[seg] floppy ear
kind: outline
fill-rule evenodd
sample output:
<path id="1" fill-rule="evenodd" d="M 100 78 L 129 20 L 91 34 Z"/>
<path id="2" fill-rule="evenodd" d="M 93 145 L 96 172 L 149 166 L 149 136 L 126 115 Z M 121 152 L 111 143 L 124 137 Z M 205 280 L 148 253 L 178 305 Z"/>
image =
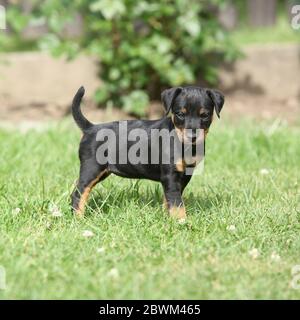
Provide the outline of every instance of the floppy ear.
<path id="1" fill-rule="evenodd" d="M 164 90 L 161 95 L 161 99 L 163 103 L 164 107 L 166 111 L 166 115 L 169 113 L 176 98 L 182 91 L 182 87 L 174 87 L 176 88 L 172 88 Z"/>
<path id="2" fill-rule="evenodd" d="M 216 113 L 218 117 L 219 119 L 220 117 L 220 113 L 224 104 L 225 98 L 224 100 L 224 95 L 219 91 L 218 90 L 208 89 L 207 92 L 208 95 L 212 101 L 214 105 Z"/>

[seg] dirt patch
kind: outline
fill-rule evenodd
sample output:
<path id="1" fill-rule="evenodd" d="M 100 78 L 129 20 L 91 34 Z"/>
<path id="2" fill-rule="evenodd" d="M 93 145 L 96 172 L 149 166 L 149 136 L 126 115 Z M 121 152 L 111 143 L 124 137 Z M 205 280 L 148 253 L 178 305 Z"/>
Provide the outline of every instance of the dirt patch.
<path id="1" fill-rule="evenodd" d="M 279 99 L 273 99 L 269 97 L 261 96 L 251 95 L 244 93 L 237 93 L 233 95 L 228 95 L 226 98 L 226 103 L 224 109 L 224 113 L 236 119 L 240 119 L 242 117 L 249 117 L 258 120 L 262 120 L 281 119 L 289 123 L 294 124 L 299 122 L 300 116 L 300 105 L 299 100 L 295 98 Z"/>
<path id="2" fill-rule="evenodd" d="M 37 122 L 43 122 L 48 121 L 59 120 L 71 114 L 71 104 L 65 106 L 57 104 L 31 104 L 27 105 L 22 105 L 6 106 L 1 108 L 1 122 L 9 122 L 18 123 L 26 121 Z M 114 119 L 117 120 L 124 118 L 130 118 L 127 114 L 121 110 L 116 108 L 111 108 L 101 109 L 96 106 L 93 102 L 89 101 L 85 101 L 82 109 L 87 118 L 96 123 L 104 120 L 109 121 Z"/>
<path id="3" fill-rule="evenodd" d="M 228 65 L 223 67 L 220 73 L 220 85 L 226 96 L 226 112 L 231 116 L 239 118 L 242 116 L 258 119 L 267 119 L 279 118 L 287 121 L 290 123 L 295 123 L 299 121 L 300 113 L 300 83 L 299 79 L 300 63 L 300 49 L 299 45 L 289 44 L 279 45 L 255 45 L 244 48 L 245 59 L 238 60 L 234 65 Z"/>

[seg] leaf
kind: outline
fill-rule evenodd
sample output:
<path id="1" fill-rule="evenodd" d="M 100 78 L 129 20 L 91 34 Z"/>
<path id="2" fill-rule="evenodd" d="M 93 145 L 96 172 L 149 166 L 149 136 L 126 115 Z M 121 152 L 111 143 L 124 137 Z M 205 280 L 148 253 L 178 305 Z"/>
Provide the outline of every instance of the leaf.
<path id="1" fill-rule="evenodd" d="M 58 37 L 54 34 L 48 34 L 42 38 L 39 43 L 39 49 L 43 51 L 47 51 L 54 52 L 52 51 L 60 45 L 60 41 Z"/>
<path id="2" fill-rule="evenodd" d="M 181 16 L 178 18 L 178 22 L 182 27 L 184 29 L 193 37 L 197 37 L 201 31 L 201 28 L 200 21 L 199 17 L 192 12 L 189 11 L 186 15 Z"/>
<path id="3" fill-rule="evenodd" d="M 30 19 L 29 16 L 25 16 L 18 8 L 13 6 L 14 7 L 9 8 L 9 9 L 6 16 L 7 16 L 7 20 L 9 24 L 13 29 L 14 31 L 19 32 L 23 31 L 23 30 L 27 25 L 28 24 Z"/>
<path id="4" fill-rule="evenodd" d="M 90 10 L 93 12 L 101 12 L 105 19 L 112 20 L 114 17 L 121 16 L 126 12 L 126 8 L 122 0 L 100 0 L 93 2 L 90 6 Z"/>
<path id="5" fill-rule="evenodd" d="M 97 103 L 101 103 L 105 102 L 108 98 L 109 96 L 109 92 L 105 85 L 103 86 L 96 91 L 94 96 L 95 100 Z"/>
<path id="6" fill-rule="evenodd" d="M 10 30 L 9 36 L 0 35 L 0 42 L 1 50 L 15 48 L 19 50 L 28 48 L 22 34 L 24 28 L 29 24 L 41 25 L 46 21 L 48 28 L 48 33 L 40 39 L 32 41 L 31 49 L 39 44 L 39 49 L 49 51 L 55 56 L 65 55 L 71 59 L 80 53 L 89 54 L 98 59 L 100 63 L 99 74 L 101 81 L 101 86 L 95 95 L 95 100 L 102 104 L 119 105 L 129 112 L 142 116 L 149 101 L 147 90 L 151 89 L 151 97 L 159 100 L 159 93 L 163 87 L 180 85 L 193 84 L 200 75 L 202 79 L 213 83 L 217 78 L 217 65 L 223 61 L 232 61 L 238 57 L 238 51 L 230 39 L 227 31 L 221 28 L 217 16 L 212 14 L 211 3 L 218 9 L 221 5 L 226 4 L 229 0 L 214 0 L 210 1 L 192 0 L 88 0 L 52 0 L 38 1 L 34 0 L 32 4 L 32 14 L 23 15 L 21 1 L 16 1 L 8 7 L 7 17 Z M 66 23 L 72 23 L 76 14 L 80 13 L 82 17 L 81 24 L 81 34 L 68 39 L 64 33 L 64 27 Z"/>
<path id="7" fill-rule="evenodd" d="M 132 92 L 128 95 L 124 97 L 123 97 L 122 101 L 124 106 L 125 111 L 141 116 L 143 116 L 144 115 L 146 106 L 149 104 L 149 100 L 148 96 L 144 91 L 140 90 L 136 90 Z"/>

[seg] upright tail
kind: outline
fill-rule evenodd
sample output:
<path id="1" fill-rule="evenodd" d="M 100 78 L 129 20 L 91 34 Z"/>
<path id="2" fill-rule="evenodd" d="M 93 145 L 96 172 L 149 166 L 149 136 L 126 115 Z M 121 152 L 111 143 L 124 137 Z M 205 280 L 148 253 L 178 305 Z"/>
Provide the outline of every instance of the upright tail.
<path id="1" fill-rule="evenodd" d="M 83 86 L 81 86 L 78 90 L 73 99 L 72 106 L 72 114 L 75 121 L 81 130 L 84 131 L 88 129 L 93 126 L 93 124 L 85 118 L 81 111 L 80 105 L 83 95 L 84 97 L 85 90 Z"/>

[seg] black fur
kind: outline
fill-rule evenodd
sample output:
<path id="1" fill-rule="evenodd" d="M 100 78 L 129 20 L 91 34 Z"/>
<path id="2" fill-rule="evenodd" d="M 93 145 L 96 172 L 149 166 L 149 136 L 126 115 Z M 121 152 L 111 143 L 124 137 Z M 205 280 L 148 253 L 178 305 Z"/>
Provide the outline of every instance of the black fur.
<path id="1" fill-rule="evenodd" d="M 84 93 L 84 88 L 80 87 L 73 100 L 72 109 L 73 116 L 76 122 L 83 132 L 83 136 L 81 140 L 79 149 L 80 167 L 80 173 L 77 185 L 72 195 L 72 206 L 75 211 L 82 210 L 80 206 L 82 194 L 89 190 L 97 183 L 103 180 L 111 173 L 127 178 L 146 179 L 158 181 L 162 184 L 168 208 L 179 208 L 183 207 L 182 194 L 191 177 L 176 167 L 175 161 L 170 164 L 162 164 L 161 162 L 157 164 L 143 164 L 119 163 L 113 164 L 111 163 L 99 164 L 96 159 L 96 152 L 103 142 L 96 141 L 97 132 L 101 129 L 110 129 L 114 131 L 119 140 L 118 122 L 113 122 L 94 125 L 83 116 L 80 109 L 80 103 Z M 165 90 L 162 94 L 162 99 L 167 115 L 171 110 L 173 117 L 166 117 L 156 120 L 130 120 L 126 121 L 129 133 L 133 129 L 139 128 L 144 129 L 147 133 L 147 141 L 144 142 L 149 146 L 150 136 L 151 129 L 166 129 L 171 132 L 175 127 L 180 130 L 187 129 L 201 129 L 208 130 L 212 121 L 213 109 L 219 115 L 224 103 L 224 96 L 218 91 L 196 87 L 179 87 Z M 137 141 L 127 141 L 127 144 L 117 144 L 117 160 L 119 154 L 127 151 Z M 194 134 L 188 136 L 184 136 L 184 143 L 189 143 L 193 144 L 197 138 Z M 166 147 L 160 143 L 157 147 L 160 155 L 165 152 Z M 176 143 L 182 143 L 178 137 Z M 174 148 L 174 144 L 170 144 L 170 149 Z M 149 161 L 150 159 L 150 149 L 149 151 Z"/>
<path id="2" fill-rule="evenodd" d="M 72 114 L 75 121 L 81 130 L 84 131 L 92 127 L 94 125 L 86 119 L 83 115 L 81 111 L 80 105 L 83 95 L 84 97 L 85 90 L 83 86 L 81 86 L 78 90 L 73 99 L 72 106 Z"/>

